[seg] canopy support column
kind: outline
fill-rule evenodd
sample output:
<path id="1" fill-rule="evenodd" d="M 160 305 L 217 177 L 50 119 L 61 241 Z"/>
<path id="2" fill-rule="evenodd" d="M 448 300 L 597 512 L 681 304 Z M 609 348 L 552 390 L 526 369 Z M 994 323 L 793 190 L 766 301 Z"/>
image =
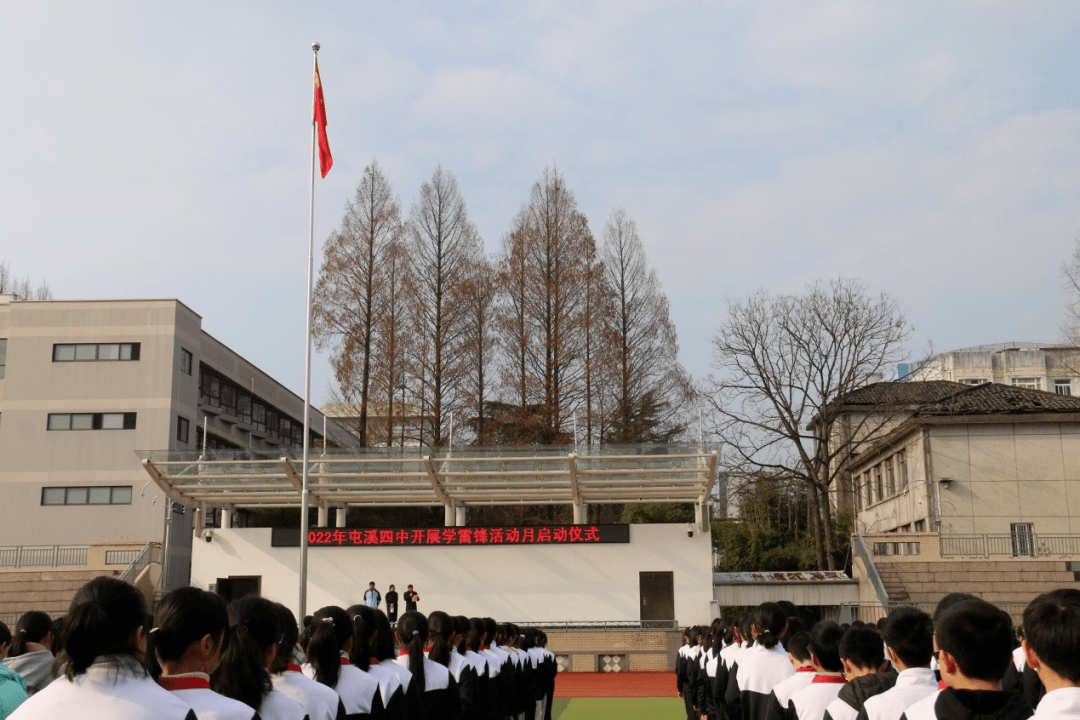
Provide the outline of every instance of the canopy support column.
<path id="1" fill-rule="evenodd" d="M 347 527 L 347 515 L 348 505 L 344 504 L 340 507 L 336 508 L 335 512 L 336 516 L 336 528 L 343 528 Z"/>
<path id="2" fill-rule="evenodd" d="M 318 505 L 317 527 L 324 528 L 328 526 L 329 516 L 329 507 L 324 503 Z"/>
<path id="3" fill-rule="evenodd" d="M 455 525 L 458 527 L 463 527 L 467 525 L 466 508 L 464 504 L 455 504 Z"/>

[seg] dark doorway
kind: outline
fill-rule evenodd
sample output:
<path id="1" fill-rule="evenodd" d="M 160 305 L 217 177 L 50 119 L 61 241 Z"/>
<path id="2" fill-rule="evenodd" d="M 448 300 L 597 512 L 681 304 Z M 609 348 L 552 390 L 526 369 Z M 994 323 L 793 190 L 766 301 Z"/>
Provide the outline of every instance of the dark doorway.
<path id="1" fill-rule="evenodd" d="M 249 595 L 261 596 L 261 576 L 231 576 L 227 578 L 217 578 L 216 592 L 228 603 Z"/>
<path id="2" fill-rule="evenodd" d="M 640 617 L 643 627 L 651 627 L 658 628 L 675 626 L 673 572 L 639 572 L 640 608 Z"/>

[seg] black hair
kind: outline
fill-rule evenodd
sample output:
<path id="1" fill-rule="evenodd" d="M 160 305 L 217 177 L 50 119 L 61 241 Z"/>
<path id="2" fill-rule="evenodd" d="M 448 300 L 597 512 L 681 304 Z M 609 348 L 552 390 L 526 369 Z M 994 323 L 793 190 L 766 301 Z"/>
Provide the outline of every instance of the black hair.
<path id="1" fill-rule="evenodd" d="M 933 620 L 926 612 L 910 606 L 901 606 L 890 612 L 883 630 L 883 639 L 901 662 L 907 667 L 929 667 L 933 653 Z"/>
<path id="2" fill-rule="evenodd" d="M 1024 637 L 1041 662 L 1054 672 L 1074 684 L 1080 682 L 1080 590 L 1065 588 L 1041 595 L 1031 602 L 1025 610 L 1023 616 Z"/>
<path id="3" fill-rule="evenodd" d="M 961 602 L 968 600 L 979 599 L 974 595 L 969 593 L 955 592 L 947 595 L 938 602 L 933 615 L 933 620 L 935 625 L 944 612 Z"/>
<path id="4" fill-rule="evenodd" d="M 945 611 L 935 623 L 935 632 L 939 650 L 947 652 L 955 658 L 961 672 L 965 677 L 989 681 L 1001 681 L 1012 660 L 1014 634 L 1010 615 L 988 602 L 976 598 L 961 601 Z"/>
<path id="5" fill-rule="evenodd" d="M 535 628 L 529 627 L 523 631 L 520 647 L 523 650 L 528 650 L 536 646 L 536 632 Z"/>
<path id="6" fill-rule="evenodd" d="M 374 642 L 377 635 L 377 614 L 375 610 L 365 605 L 353 605 L 345 610 L 352 617 L 353 627 L 353 646 L 350 655 L 350 663 L 366 672 L 370 669 L 371 660 L 374 653 Z"/>
<path id="7" fill-rule="evenodd" d="M 41 643 L 53 629 L 53 622 L 49 615 L 40 611 L 30 611 L 25 613 L 18 619 L 8 655 L 12 657 L 20 656 L 27 652 L 27 644 L 32 643 Z"/>
<path id="8" fill-rule="evenodd" d="M 395 641 L 394 632 L 385 613 L 377 609 L 372 609 L 375 615 L 376 640 L 373 648 L 376 659 L 380 661 L 389 659 L 393 660 L 396 656 L 395 649 Z"/>
<path id="9" fill-rule="evenodd" d="M 851 627 L 842 637 L 839 644 L 839 655 L 841 659 L 845 659 L 858 668 L 863 669 L 869 669 L 876 673 L 880 671 L 884 660 L 884 646 L 880 637 L 875 631 L 869 629 L 865 627 L 859 628 Z"/>
<path id="10" fill-rule="evenodd" d="M 272 682 L 267 666 L 267 655 L 274 645 L 279 643 L 281 635 L 279 615 L 274 603 L 261 597 L 247 596 L 229 603 L 228 612 L 230 629 L 219 667 L 211 677 L 211 687 L 216 692 L 241 702 L 257 710 L 272 689 Z"/>
<path id="11" fill-rule="evenodd" d="M 495 620 L 489 617 L 487 617 L 480 619 L 483 623 L 485 632 L 487 635 L 487 642 L 489 647 L 497 646 L 499 627 Z"/>
<path id="12" fill-rule="evenodd" d="M 797 606 L 789 600 L 779 600 L 775 603 L 783 610 L 785 617 L 797 616 L 799 613 Z"/>
<path id="13" fill-rule="evenodd" d="M 459 654 L 464 655 L 468 649 L 468 642 L 470 634 L 470 623 L 468 618 L 463 616 L 453 616 L 452 619 L 454 626 L 454 630 L 455 636 L 461 636 L 456 647 Z"/>
<path id="14" fill-rule="evenodd" d="M 802 619 L 799 615 L 788 615 L 787 620 L 786 627 L 781 636 L 780 642 L 786 649 L 792 637 L 797 634 L 805 631 L 805 625 Z"/>
<path id="15" fill-rule="evenodd" d="M 469 628 L 466 644 L 467 648 L 478 653 L 486 637 L 486 623 L 480 618 L 468 618 Z"/>
<path id="16" fill-rule="evenodd" d="M 776 603 L 766 602 L 758 606 L 754 613 L 753 627 L 757 629 L 756 642 L 766 649 L 772 649 L 779 643 L 781 635 L 786 625 L 786 615 L 782 608 Z"/>
<path id="17" fill-rule="evenodd" d="M 726 627 L 726 622 L 722 617 L 717 617 L 712 622 L 710 626 L 710 648 L 714 648 L 714 655 L 718 654 Z"/>
<path id="18" fill-rule="evenodd" d="M 313 616 L 312 631 L 305 650 L 308 661 L 314 672 L 314 679 L 331 688 L 336 688 L 341 672 L 341 652 L 351 650 L 350 642 L 354 636 L 354 630 L 352 618 L 345 610 L 337 606 L 326 606 L 316 611 Z"/>
<path id="19" fill-rule="evenodd" d="M 811 632 L 808 649 L 817 659 L 821 667 L 828 672 L 842 672 L 843 666 L 840 657 L 839 648 L 840 642 L 844 633 L 840 626 L 831 621 L 818 623 Z"/>
<path id="20" fill-rule="evenodd" d="M 741 640 L 745 643 L 745 647 L 750 647 L 754 645 L 755 641 L 752 630 L 754 614 L 749 611 L 742 611 L 736 618 L 737 623 Z"/>
<path id="21" fill-rule="evenodd" d="M 803 631 L 790 636 L 788 642 L 785 647 L 788 653 L 797 660 L 801 662 L 808 663 L 811 661 L 809 647 L 810 637 L 809 633 Z"/>
<path id="22" fill-rule="evenodd" d="M 155 680 L 162 674 L 162 662 L 180 660 L 192 643 L 199 643 L 205 636 L 210 635 L 215 645 L 223 651 L 229 623 L 226 605 L 220 596 L 194 587 L 182 587 L 168 593 L 162 600 L 155 617 L 154 626 L 148 634 L 144 665 Z"/>
<path id="23" fill-rule="evenodd" d="M 299 630 L 295 616 L 289 608 L 282 604 L 275 602 L 275 608 L 278 612 L 281 637 L 277 653 L 271 663 L 269 669 L 272 674 L 279 674 L 287 670 L 289 665 L 293 663 L 293 652 L 299 640 Z"/>
<path id="24" fill-rule="evenodd" d="M 449 666 L 451 650 L 453 646 L 454 629 L 453 620 L 446 612 L 436 610 L 428 615 L 428 633 L 427 638 L 430 642 L 430 647 L 427 658 L 444 666 Z"/>
<path id="25" fill-rule="evenodd" d="M 143 675 L 142 655 L 135 638 L 140 627 L 145 631 L 146 605 L 142 593 L 129 583 L 110 577 L 101 576 L 88 582 L 76 592 L 71 603 L 65 628 L 63 645 L 68 658 L 66 674 L 69 679 L 82 675 L 98 657 L 109 656 L 126 669 Z"/>
<path id="26" fill-rule="evenodd" d="M 413 674 L 414 681 L 418 682 L 418 687 L 421 693 L 426 689 L 425 679 L 423 646 L 428 634 L 428 624 L 427 619 L 423 614 L 416 611 L 408 611 L 399 617 L 397 624 L 397 633 L 402 647 L 408 654 L 409 661 L 407 669 Z"/>
<path id="27" fill-rule="evenodd" d="M 0 645 L 6 645 L 10 648 L 12 637 L 12 633 L 6 624 L 0 621 Z"/>

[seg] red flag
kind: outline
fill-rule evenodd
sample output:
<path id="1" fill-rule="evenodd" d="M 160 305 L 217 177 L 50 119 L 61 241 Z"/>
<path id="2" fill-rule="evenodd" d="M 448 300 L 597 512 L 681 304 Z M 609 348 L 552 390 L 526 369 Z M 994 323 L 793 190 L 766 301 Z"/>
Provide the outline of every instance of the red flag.
<path id="1" fill-rule="evenodd" d="M 323 92 L 316 59 L 315 65 L 314 86 L 315 91 L 314 100 L 314 115 L 313 120 L 316 124 L 318 137 L 320 168 L 323 179 L 332 167 L 333 163 L 326 132 L 327 123 Z"/>

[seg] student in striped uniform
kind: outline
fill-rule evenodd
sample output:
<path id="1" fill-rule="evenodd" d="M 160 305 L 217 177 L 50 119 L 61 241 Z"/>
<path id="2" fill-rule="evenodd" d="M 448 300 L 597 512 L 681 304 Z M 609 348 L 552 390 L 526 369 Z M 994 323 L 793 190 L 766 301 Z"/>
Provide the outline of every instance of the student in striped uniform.
<path id="1" fill-rule="evenodd" d="M 898 607 L 890 613 L 883 628 L 883 638 L 886 644 L 886 652 L 893 665 L 899 672 L 894 687 L 865 701 L 865 717 L 869 720 L 898 720 L 908 707 L 937 691 L 937 682 L 934 672 L 929 668 L 933 652 L 933 624 L 929 614 L 912 607 Z"/>
<path id="2" fill-rule="evenodd" d="M 931 720 L 938 718 L 953 720 L 1022 720 L 1033 715 L 1030 706 L 1020 693 L 1001 690 L 1002 680 L 1007 668 L 1012 663 L 1011 653 L 1014 640 L 1011 618 L 1000 609 L 981 599 L 963 600 L 944 612 L 935 624 L 935 635 L 942 678 L 948 687 L 908 707 L 902 717 L 911 720 Z"/>
<path id="3" fill-rule="evenodd" d="M 1027 666 L 1037 673 L 1047 692 L 1039 702 L 1034 716 L 1034 720 L 1080 718 L 1080 591 L 1073 589 L 1062 589 L 1039 596 L 1025 610 L 1023 620 L 1025 631 L 1023 642 Z"/>
<path id="4" fill-rule="evenodd" d="M 326 606 L 314 612 L 311 626 L 312 630 L 305 651 L 309 663 L 303 666 L 304 675 L 336 691 L 343 703 L 349 720 L 364 720 L 368 718 L 381 718 L 384 713 L 384 707 L 380 693 L 378 681 L 371 675 L 351 666 L 349 655 L 353 645 L 353 620 L 342 608 L 335 606 Z"/>
<path id="5" fill-rule="evenodd" d="M 766 720 L 773 688 L 794 674 L 794 670 L 779 640 L 786 627 L 787 621 L 786 615 L 777 603 L 767 602 L 758 606 L 754 613 L 751 629 L 755 643 L 741 655 L 734 679 L 739 689 L 738 716 L 732 712 L 730 716 L 750 720 Z"/>
<path id="6" fill-rule="evenodd" d="M 456 683 L 447 668 L 427 658 L 424 653 L 425 644 L 429 639 L 429 628 L 426 616 L 416 611 L 408 611 L 399 617 L 396 629 L 398 644 L 400 648 L 397 663 L 412 673 L 412 681 L 420 691 L 427 720 L 459 720 L 461 716 L 461 705 Z"/>
<path id="7" fill-rule="evenodd" d="M 787 657 L 795 673 L 774 687 L 770 697 L 769 708 L 767 715 L 768 720 L 781 720 L 785 717 L 789 701 L 792 695 L 810 684 L 814 677 L 816 672 L 811 660 L 809 649 L 810 634 L 806 632 L 799 632 L 790 636 L 786 647 Z"/>
<path id="8" fill-rule="evenodd" d="M 827 708 L 824 716 L 825 720 L 856 720 L 867 701 L 892 687 L 896 677 L 890 672 L 886 672 L 888 667 L 881 638 L 875 630 L 861 624 L 849 628 L 840 640 L 839 653 L 847 683 L 842 686 L 836 699 Z"/>
<path id="9" fill-rule="evenodd" d="M 10 720 L 70 720 L 74 717 L 115 720 L 198 720 L 194 710 L 180 698 L 158 686 L 148 674 L 142 664 L 146 641 L 146 605 L 141 593 L 130 584 L 110 577 L 99 577 L 84 585 L 75 595 L 71 604 L 64 632 L 64 646 L 67 659 L 65 676 L 59 678 L 21 704 L 10 716 Z"/>
<path id="10" fill-rule="evenodd" d="M 808 647 L 816 674 L 806 687 L 793 694 L 789 701 L 786 716 L 789 720 L 822 720 L 826 709 L 838 695 L 845 680 L 842 674 L 843 666 L 839 652 L 839 644 L 844 632 L 835 622 L 820 622 L 812 629 Z"/>
<path id="11" fill-rule="evenodd" d="M 370 674 L 378 681 L 381 696 L 384 706 L 384 715 L 387 720 L 403 720 L 407 718 L 405 692 L 398 675 L 392 668 L 403 670 L 392 661 L 383 662 L 378 659 L 376 649 L 378 637 L 378 611 L 364 605 L 353 605 L 346 611 L 353 616 L 354 642 L 350 660 L 353 666 Z"/>
<path id="12" fill-rule="evenodd" d="M 303 705 L 308 713 L 310 720 L 346 720 L 346 710 L 339 695 L 335 690 L 304 675 L 301 665 L 295 663 L 293 651 L 298 642 L 298 628 L 295 617 L 290 609 L 279 603 L 275 603 L 282 631 L 282 639 L 279 645 L 278 653 L 270 665 L 271 677 L 274 688 Z"/>
<path id="13" fill-rule="evenodd" d="M 273 602 L 263 598 L 251 596 L 233 601 L 228 607 L 230 629 L 221 662 L 217 670 L 211 677 L 211 687 L 217 692 L 256 708 L 263 720 L 307 720 L 309 716 L 302 705 L 274 688 L 267 668 L 277 654 L 281 636 L 280 619 Z"/>
<path id="14" fill-rule="evenodd" d="M 163 687 L 191 706 L 202 720 L 251 720 L 259 717 L 253 707 L 215 692 L 210 688 L 210 677 L 220 664 L 222 647 L 229 626 L 228 615 L 224 601 L 217 595 L 191 586 L 172 591 L 164 597 L 155 617 L 155 626 L 149 631 L 145 664 L 149 673 Z"/>

